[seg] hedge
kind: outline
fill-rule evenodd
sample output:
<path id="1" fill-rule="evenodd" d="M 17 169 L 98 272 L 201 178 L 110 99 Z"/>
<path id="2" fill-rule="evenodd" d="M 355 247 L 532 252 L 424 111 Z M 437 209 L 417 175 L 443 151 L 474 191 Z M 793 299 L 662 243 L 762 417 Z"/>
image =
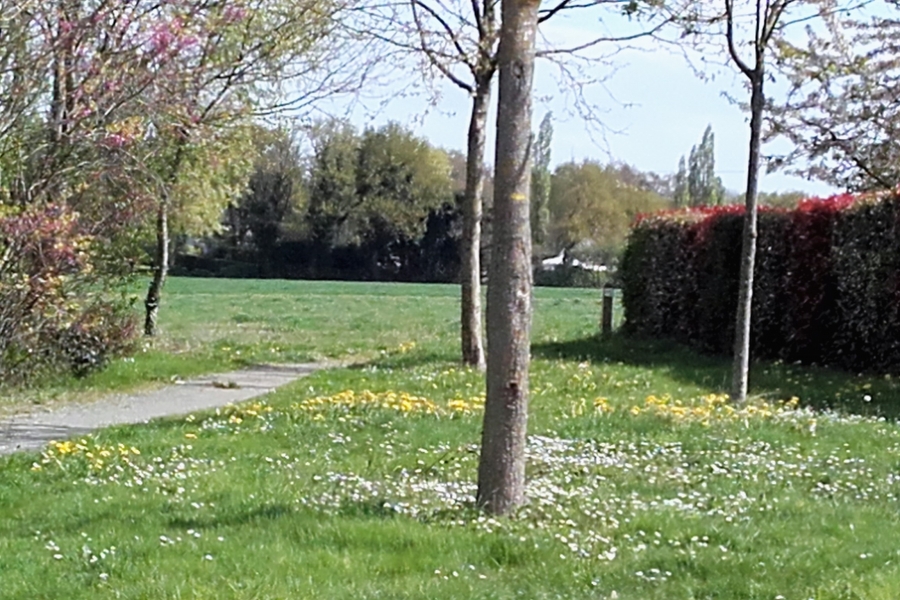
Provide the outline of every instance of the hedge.
<path id="1" fill-rule="evenodd" d="M 753 302 L 751 347 L 754 357 L 833 366 L 854 371 L 900 371 L 900 194 L 896 192 L 860 196 L 840 195 L 825 199 L 804 200 L 794 210 L 762 209 L 760 213 Z M 631 232 L 621 266 L 626 333 L 677 340 L 705 352 L 728 354 L 732 352 L 738 285 L 743 207 L 730 206 L 672 211 L 641 217 Z"/>

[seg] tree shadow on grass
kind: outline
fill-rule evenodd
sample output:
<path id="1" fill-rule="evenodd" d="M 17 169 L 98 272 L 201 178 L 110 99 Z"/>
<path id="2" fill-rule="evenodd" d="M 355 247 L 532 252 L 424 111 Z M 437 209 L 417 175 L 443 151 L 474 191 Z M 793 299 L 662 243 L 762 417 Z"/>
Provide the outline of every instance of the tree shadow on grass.
<path id="1" fill-rule="evenodd" d="M 401 353 L 388 354 L 376 358 L 372 360 L 353 364 L 346 368 L 353 370 L 362 370 L 374 367 L 381 369 L 409 369 L 430 364 L 439 364 L 459 362 L 459 357 L 455 354 L 443 351 L 416 351 L 400 354 Z"/>
<path id="2" fill-rule="evenodd" d="M 264 504 L 239 511 L 229 511 L 216 515 L 191 517 L 191 518 L 176 517 L 169 519 L 168 526 L 178 529 L 207 529 L 221 527 L 243 526 L 263 521 L 275 521 L 289 516 L 297 512 L 296 508 L 289 504 L 282 504 Z"/>
<path id="3" fill-rule="evenodd" d="M 268 503 L 252 507 L 243 507 L 239 509 L 229 509 L 215 515 L 184 517 L 179 516 L 168 519 L 167 525 L 175 529 L 193 529 L 198 530 L 247 526 L 262 522 L 289 519 L 299 515 L 316 514 L 315 508 L 303 507 L 282 503 Z M 397 517 L 398 513 L 387 500 L 371 499 L 372 500 L 346 501 L 331 511 L 334 516 L 364 519 L 390 520 Z"/>
<path id="4" fill-rule="evenodd" d="M 750 382 L 750 395 L 775 399 L 800 398 L 802 404 L 819 409 L 832 409 L 855 414 L 900 419 L 900 386 L 892 377 L 875 374 L 856 374 L 818 367 L 757 360 L 751 367 Z M 532 355 L 539 358 L 585 361 L 593 363 L 620 364 L 666 372 L 666 376 L 683 383 L 722 393 L 727 392 L 730 384 L 732 363 L 730 357 L 704 355 L 674 342 L 627 337 L 622 333 L 606 337 L 596 336 L 560 342 L 535 344 L 532 348 Z"/>

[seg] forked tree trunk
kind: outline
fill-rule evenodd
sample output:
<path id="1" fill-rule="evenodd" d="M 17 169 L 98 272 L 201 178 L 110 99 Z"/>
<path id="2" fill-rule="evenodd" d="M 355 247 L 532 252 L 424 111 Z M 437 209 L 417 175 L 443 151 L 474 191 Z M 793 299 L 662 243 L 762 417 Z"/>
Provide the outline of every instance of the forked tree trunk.
<path id="1" fill-rule="evenodd" d="M 149 336 L 155 336 L 157 332 L 158 315 L 162 289 L 166 279 L 169 265 L 168 199 L 164 197 L 159 204 L 156 223 L 156 245 L 153 263 L 153 274 L 145 301 L 145 314 L 144 335 Z"/>
<path id="2" fill-rule="evenodd" d="M 530 177 L 531 97 L 539 0 L 503 0 L 498 62 L 499 72 L 499 97 L 495 162 L 494 224 L 487 304 L 487 393 L 478 476 L 477 504 L 490 513 L 504 515 L 524 502 L 526 433 L 527 425 L 532 287 L 529 185 Z"/>
<path id="3" fill-rule="evenodd" d="M 758 213 L 757 200 L 758 178 L 760 160 L 762 120 L 765 103 L 763 88 L 764 73 L 760 61 L 751 79 L 751 133 L 749 149 L 748 170 L 745 204 L 745 214 L 742 241 L 739 294 L 736 321 L 731 397 L 732 401 L 740 404 L 746 401 L 748 390 L 753 281 L 758 231 Z"/>
<path id="4" fill-rule="evenodd" d="M 490 78 L 477 83 L 473 102 L 469 128 L 466 169 L 466 182 L 462 210 L 463 220 L 461 269 L 460 273 L 461 287 L 461 336 L 463 363 L 483 370 L 485 365 L 482 336 L 481 281 L 481 269 L 480 252 L 483 205 L 484 157 L 487 117 L 490 99 Z"/>

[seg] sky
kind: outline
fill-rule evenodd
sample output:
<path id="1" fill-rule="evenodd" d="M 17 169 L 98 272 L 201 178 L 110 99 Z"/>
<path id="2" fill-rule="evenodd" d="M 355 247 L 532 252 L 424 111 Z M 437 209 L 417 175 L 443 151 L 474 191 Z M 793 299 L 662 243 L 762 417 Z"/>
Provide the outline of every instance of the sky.
<path id="1" fill-rule="evenodd" d="M 711 125 L 715 134 L 716 171 L 729 191 L 742 192 L 746 184 L 746 167 L 749 138 L 749 115 L 725 97 L 723 91 L 742 100 L 746 96 L 741 78 L 734 69 L 704 66 L 705 78 L 698 77 L 682 54 L 663 48 L 659 42 L 647 40 L 636 49 L 623 51 L 612 59 L 612 65 L 599 62 L 588 67 L 588 76 L 607 81 L 585 89 L 585 96 L 598 111 L 600 127 L 590 127 L 572 110 L 572 95 L 556 81 L 556 68 L 545 60 L 537 62 L 534 84 L 534 131 L 547 111 L 553 112 L 554 135 L 551 150 L 553 164 L 594 158 L 603 163 L 615 161 L 628 163 L 641 170 L 666 174 L 675 172 L 680 157 L 689 153 L 692 146 L 698 144 L 707 125 Z M 465 92 L 446 82 L 438 87 L 439 99 L 432 107 L 423 95 L 400 94 L 373 115 L 370 107 L 354 111 L 350 119 L 359 127 L 395 121 L 406 125 L 435 145 L 448 149 L 465 150 L 470 102 Z M 594 37 L 603 26 L 589 19 L 564 18 L 548 21 L 542 28 L 542 34 L 549 43 L 569 44 Z M 782 173 L 762 174 L 759 190 L 769 192 L 802 191 L 811 196 L 826 196 L 836 191 L 824 183 Z M 724 62 L 724 56 L 708 49 L 705 62 Z M 696 66 L 704 63 L 704 56 L 694 51 L 690 61 Z M 774 142 L 763 149 L 763 153 L 788 147 Z M 490 134 L 487 161 L 493 163 L 493 138 Z M 493 110 L 490 117 L 491 131 L 495 118 Z"/>

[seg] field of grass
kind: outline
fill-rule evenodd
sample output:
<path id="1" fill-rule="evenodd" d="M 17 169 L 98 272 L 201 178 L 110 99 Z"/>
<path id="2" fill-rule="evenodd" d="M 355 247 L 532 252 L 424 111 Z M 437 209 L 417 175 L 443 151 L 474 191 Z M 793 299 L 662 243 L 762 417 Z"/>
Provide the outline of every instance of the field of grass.
<path id="1" fill-rule="evenodd" d="M 110 368 L 82 379 L 63 377 L 44 382 L 40 389 L 8 390 L 0 396 L 0 413 L 26 409 L 31 405 L 93 398 L 99 393 L 156 385 L 202 373 L 233 369 L 250 363 L 301 362 L 328 359 L 349 363 L 370 361 L 410 341 L 417 342 L 417 355 L 452 360 L 458 344 L 454 341 L 458 324 L 458 286 L 446 285 L 400 285 L 377 283 L 322 282 L 170 278 L 164 291 L 159 337 L 149 342 L 143 339 L 136 355 L 113 363 Z M 537 294 L 538 302 L 547 308 L 538 317 L 539 342 L 570 339 L 588 322 L 597 322 L 599 296 L 596 290 L 540 289 Z"/>
<path id="2" fill-rule="evenodd" d="M 529 503 L 511 518 L 491 519 L 472 509 L 483 384 L 480 375 L 456 365 L 457 290 L 450 286 L 173 280 L 166 307 L 166 348 L 231 364 L 241 361 L 355 357 L 357 365 L 318 373 L 255 402 L 181 419 L 110 429 L 81 440 L 50 445 L 42 453 L 0 458 L 0 598 L 409 598 L 800 599 L 900 599 L 900 428 L 892 419 L 899 398 L 894 380 L 772 364 L 756 366 L 751 382 L 758 395 L 747 407 L 735 410 L 723 401 L 729 363 L 662 344 L 595 337 L 598 308 L 596 291 L 537 290 L 529 451 Z M 144 369 L 146 357 L 139 354 L 131 364 Z"/>

